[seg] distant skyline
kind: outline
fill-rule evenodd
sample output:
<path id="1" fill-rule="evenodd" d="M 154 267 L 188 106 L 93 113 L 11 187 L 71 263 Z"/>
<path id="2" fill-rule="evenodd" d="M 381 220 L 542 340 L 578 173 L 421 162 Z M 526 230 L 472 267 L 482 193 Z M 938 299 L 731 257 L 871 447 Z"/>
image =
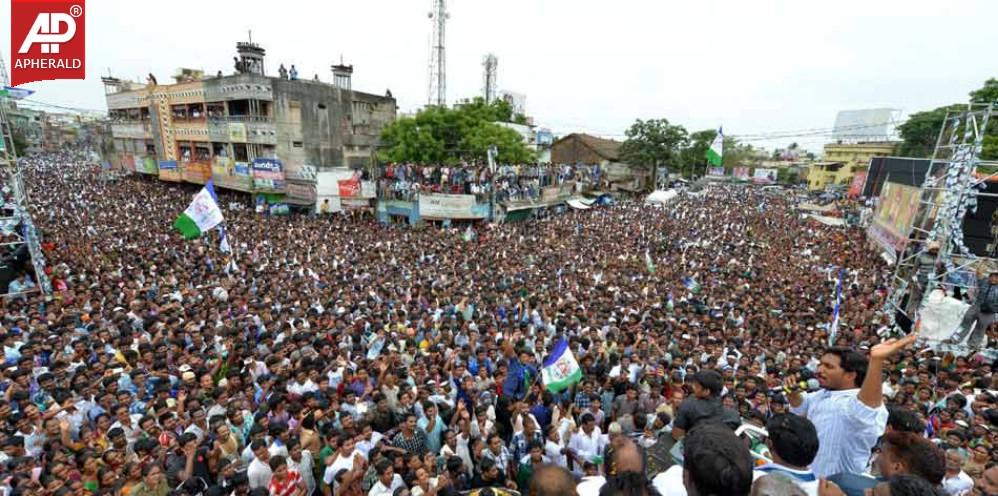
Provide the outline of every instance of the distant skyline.
<path id="1" fill-rule="evenodd" d="M 611 3 L 588 0 L 509 0 L 499 3 L 476 0 L 449 0 L 450 21 L 447 26 L 447 101 L 482 95 L 482 58 L 490 52 L 498 56 L 498 87 L 526 95 L 527 112 L 537 123 L 561 134 L 578 131 L 619 138 L 636 118 L 667 118 L 692 132 L 724 125 L 725 135 L 745 135 L 832 127 L 837 111 L 886 107 L 900 109 L 903 115 L 969 99 L 967 94 L 998 74 L 993 52 L 998 36 L 987 28 L 959 30 L 971 21 L 998 18 L 998 2 L 979 0 L 944 2 L 913 0 L 806 2 L 787 0 L 704 0 L 693 2 L 666 0 L 623 0 Z M 355 66 L 353 89 L 378 94 L 391 90 L 402 112 L 414 112 L 426 102 L 432 0 L 368 0 L 361 2 L 177 1 L 158 3 L 93 0 L 87 3 L 87 80 L 28 83 L 37 101 L 94 110 L 106 109 L 101 75 L 143 80 L 149 72 L 166 83 L 180 66 L 205 70 L 205 74 L 232 73 L 236 41 L 246 41 L 248 30 L 267 51 L 267 71 L 276 76 L 279 64 L 296 65 L 302 78 L 332 79 L 328 66 L 341 60 Z M 831 136 L 808 136 L 751 142 L 771 149 L 796 141 L 809 150 L 818 150 Z M 0 14 L 10 19 L 10 2 L 0 2 Z M 10 64 L 9 34 L 4 35 L 4 58 Z"/>

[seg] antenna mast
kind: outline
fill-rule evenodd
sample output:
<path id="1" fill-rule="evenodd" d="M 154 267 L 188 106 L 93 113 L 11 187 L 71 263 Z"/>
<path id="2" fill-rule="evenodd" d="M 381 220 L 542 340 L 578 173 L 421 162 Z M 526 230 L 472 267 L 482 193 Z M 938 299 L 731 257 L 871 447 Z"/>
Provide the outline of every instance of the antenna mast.
<path id="1" fill-rule="evenodd" d="M 446 65 L 445 42 L 446 23 L 449 18 L 449 14 L 446 10 L 446 0 L 433 0 L 433 10 L 427 15 L 433 23 L 433 37 L 431 43 L 427 105 L 446 106 Z"/>
<path id="2" fill-rule="evenodd" d="M 486 104 L 490 104 L 496 100 L 498 88 L 497 81 L 497 67 L 498 61 L 495 55 L 490 53 L 485 56 L 483 60 L 483 65 L 484 69 L 483 76 L 483 94 Z"/>

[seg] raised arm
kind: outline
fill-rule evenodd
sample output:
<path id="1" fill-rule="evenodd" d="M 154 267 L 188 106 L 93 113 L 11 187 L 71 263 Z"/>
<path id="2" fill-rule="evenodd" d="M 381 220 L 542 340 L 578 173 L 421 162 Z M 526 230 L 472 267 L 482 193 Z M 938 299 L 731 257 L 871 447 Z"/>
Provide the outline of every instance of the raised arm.
<path id="1" fill-rule="evenodd" d="M 917 333 L 912 333 L 900 339 L 889 339 L 873 347 L 870 352 L 870 358 L 867 373 L 857 397 L 862 403 L 871 408 L 879 408 L 883 403 L 883 392 L 882 387 L 883 375 L 883 365 L 886 360 L 901 350 L 909 346 L 917 340 Z"/>

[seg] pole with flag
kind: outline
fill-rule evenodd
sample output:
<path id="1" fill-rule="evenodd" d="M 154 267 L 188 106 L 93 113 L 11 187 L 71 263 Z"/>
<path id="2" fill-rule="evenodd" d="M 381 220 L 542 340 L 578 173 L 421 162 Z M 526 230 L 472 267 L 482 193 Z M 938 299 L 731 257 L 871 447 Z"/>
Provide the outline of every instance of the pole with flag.
<path id="1" fill-rule="evenodd" d="M 213 185 L 213 181 L 209 180 L 202 190 L 196 195 L 187 209 L 178 216 L 173 225 L 186 239 L 193 239 L 199 237 L 208 231 L 220 225 L 224 220 Z"/>
<path id="2" fill-rule="evenodd" d="M 843 277 L 846 269 L 840 269 L 838 279 L 836 284 L 835 299 L 832 321 L 829 330 L 829 346 L 834 346 L 835 339 L 837 335 L 841 302 L 841 293 Z"/>
<path id="3" fill-rule="evenodd" d="M 720 126 L 715 137 L 706 153 L 706 156 L 709 166 L 718 167 L 722 166 L 723 160 L 723 127 Z"/>
<path id="4" fill-rule="evenodd" d="M 557 393 L 566 389 L 582 379 L 582 371 L 579 365 L 570 349 L 566 340 L 562 338 L 556 344 L 551 353 L 543 363 L 541 373 L 544 385 L 551 393 Z"/>

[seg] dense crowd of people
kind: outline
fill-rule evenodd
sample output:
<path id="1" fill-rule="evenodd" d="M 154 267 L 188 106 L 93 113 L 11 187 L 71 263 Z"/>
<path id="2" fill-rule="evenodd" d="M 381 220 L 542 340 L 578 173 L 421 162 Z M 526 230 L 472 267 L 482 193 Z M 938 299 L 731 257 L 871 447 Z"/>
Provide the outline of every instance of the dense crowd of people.
<path id="1" fill-rule="evenodd" d="M 478 226 L 472 238 L 459 229 L 415 229 L 381 225 L 364 216 L 256 215 L 248 197 L 218 190 L 232 253 L 221 253 L 216 234 L 186 241 L 170 227 L 196 191 L 193 185 L 166 184 L 135 175 L 108 181 L 106 173 L 69 155 L 25 161 L 36 223 L 42 231 L 53 295 L 28 292 L 3 298 L 0 334 L 5 348 L 0 407 L 0 486 L 7 495 L 359 495 L 382 496 L 528 493 L 558 496 L 606 494 L 717 495 L 766 494 L 998 494 L 994 361 L 982 352 L 956 355 L 923 349 L 911 337 L 884 341 L 878 336 L 890 272 L 858 229 L 823 226 L 796 213 L 792 198 L 750 187 L 717 187 L 681 197 L 664 209 L 626 203 L 512 225 Z M 539 378 L 550 351 L 563 339 L 581 367 L 582 380 L 566 390 L 550 391 Z M 830 325 L 838 268 L 847 271 L 837 335 Z M 739 425 L 766 429 L 764 438 L 735 435 Z"/>

